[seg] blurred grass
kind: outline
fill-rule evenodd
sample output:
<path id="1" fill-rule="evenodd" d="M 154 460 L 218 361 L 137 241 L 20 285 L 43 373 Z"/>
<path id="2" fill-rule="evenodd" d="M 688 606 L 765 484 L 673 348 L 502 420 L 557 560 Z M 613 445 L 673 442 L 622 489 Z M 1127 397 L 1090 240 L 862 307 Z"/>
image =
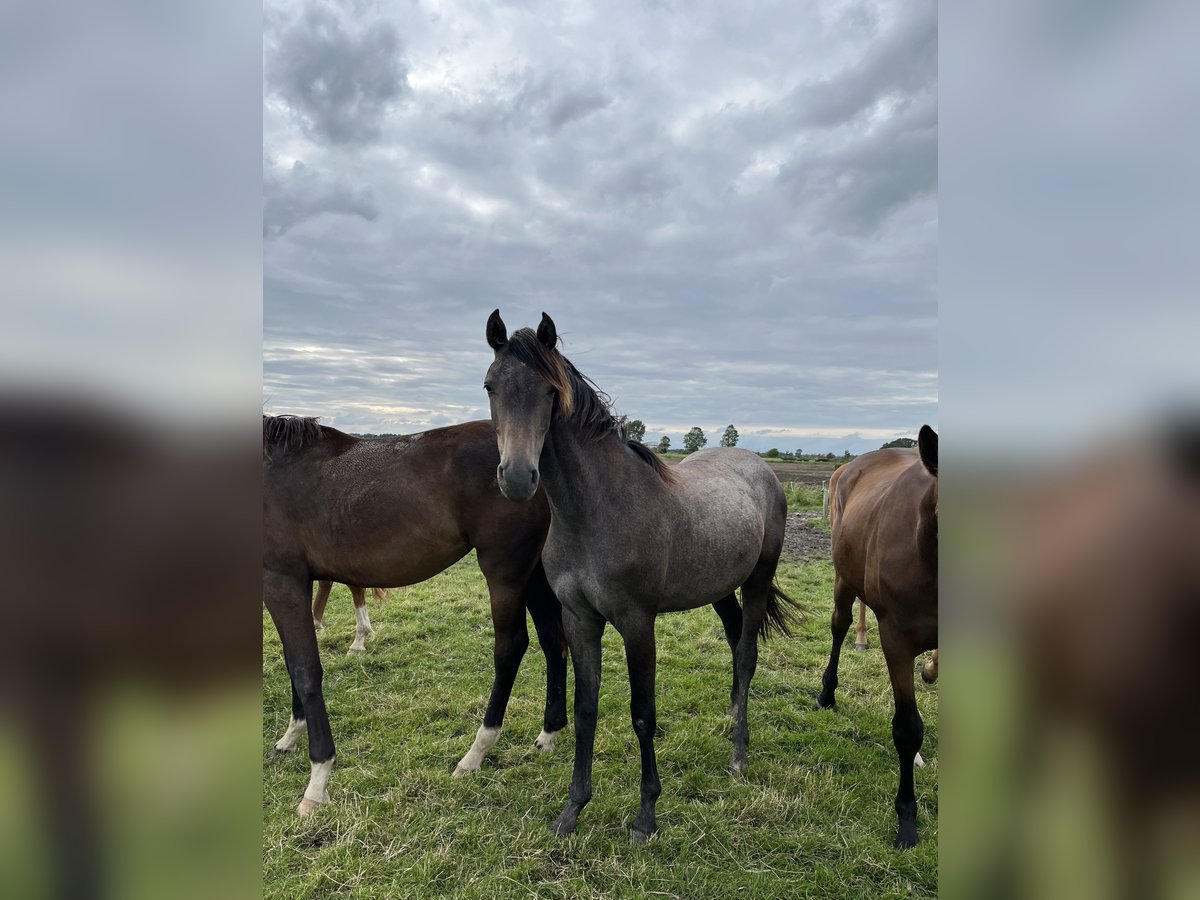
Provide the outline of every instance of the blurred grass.
<path id="1" fill-rule="evenodd" d="M 645 847 L 630 846 L 627 829 L 638 804 L 639 761 L 628 713 L 628 682 L 619 635 L 607 629 L 594 774 L 594 796 L 572 837 L 556 840 L 547 827 L 565 802 L 573 754 L 573 729 L 565 730 L 554 753 L 540 755 L 532 745 L 541 725 L 545 663 L 534 643 L 523 663 L 500 741 L 475 777 L 455 780 L 450 771 L 469 746 L 481 719 L 491 681 L 491 628 L 484 582 L 471 555 L 443 574 L 370 605 L 377 635 L 363 656 L 345 655 L 354 631 L 349 591 L 336 587 L 320 639 L 326 669 L 325 686 L 338 753 L 329 806 L 303 821 L 293 814 L 310 772 L 305 749 L 263 765 L 263 880 L 265 896 L 287 898 L 328 896 L 580 897 L 657 895 L 673 897 L 935 897 L 938 883 L 937 690 L 917 681 L 928 766 L 916 773 L 922 845 L 908 853 L 892 850 L 896 765 L 890 730 L 893 701 L 881 653 L 844 653 L 837 711 L 818 711 L 813 702 L 827 657 L 832 570 L 828 562 L 780 566 L 781 584 L 809 610 L 795 637 L 764 644 L 752 690 L 750 770 L 745 782 L 728 776 L 730 721 L 726 718 L 731 660 L 716 616 L 709 608 L 661 617 L 658 623 L 658 759 L 664 791 L 657 807 L 661 833 Z M 291 695 L 276 633 L 264 614 L 264 689 L 262 751 L 269 749 L 288 723 Z"/>
<path id="2" fill-rule="evenodd" d="M 260 773 L 251 724 L 261 715 L 259 685 L 251 684 L 182 695 L 150 686 L 125 684 L 103 694 L 94 713 L 88 756 L 95 775 L 98 820 L 108 896 L 144 900 L 258 896 L 260 889 L 260 859 L 254 848 L 262 827 Z M 49 856 L 43 837 L 43 805 L 27 743 L 13 728 L 0 728 L 0 792 L 7 800 L 0 808 L 0 893 L 6 897 L 43 897 L 51 887 L 46 871 L 58 863 Z"/>

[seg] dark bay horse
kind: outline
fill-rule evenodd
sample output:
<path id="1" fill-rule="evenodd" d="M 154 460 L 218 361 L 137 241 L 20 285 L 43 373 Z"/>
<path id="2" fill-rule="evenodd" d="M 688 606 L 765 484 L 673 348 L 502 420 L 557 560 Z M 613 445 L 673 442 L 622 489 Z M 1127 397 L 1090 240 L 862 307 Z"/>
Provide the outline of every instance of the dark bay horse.
<path id="1" fill-rule="evenodd" d="M 536 745 L 547 750 L 566 723 L 566 649 L 559 606 L 539 561 L 551 514 L 542 494 L 525 506 L 509 503 L 496 488 L 495 474 L 499 459 L 493 426 L 484 420 L 391 439 L 360 440 L 309 418 L 263 416 L 264 485 L 263 598 L 280 636 L 293 691 L 292 721 L 272 752 L 289 751 L 307 730 L 312 775 L 297 812 L 305 814 L 328 800 L 326 785 L 334 758 L 334 745 L 322 692 L 322 673 L 311 606 L 313 580 L 331 580 L 353 585 L 401 586 L 429 579 L 474 549 L 488 585 L 495 634 L 493 691 L 474 744 L 457 766 L 455 775 L 478 770 L 485 753 L 496 743 L 518 667 L 529 643 L 525 615 L 528 608 L 547 662 L 547 690 L 543 730 Z"/>
<path id="2" fill-rule="evenodd" d="M 899 787 L 895 802 L 899 823 L 895 846 L 912 847 L 918 842 L 913 770 L 922 742 L 923 726 L 915 700 L 913 667 L 916 655 L 938 647 L 938 478 L 938 436 L 927 424 L 920 430 L 917 450 L 893 448 L 868 452 L 838 469 L 831 479 L 832 554 L 835 571 L 834 608 L 831 620 L 832 650 L 817 703 L 823 708 L 834 707 L 840 651 L 853 617 L 853 603 L 858 597 L 875 613 L 894 696 L 893 739 L 899 759 Z"/>
<path id="3" fill-rule="evenodd" d="M 612 623 L 624 640 L 631 690 L 631 716 L 642 759 L 641 806 L 630 831 L 634 842 L 643 842 L 656 831 L 655 804 L 661 790 L 655 756 L 655 619 L 658 614 L 712 604 L 720 615 L 735 662 L 732 695 L 734 717 L 732 769 L 736 775 L 747 766 L 747 696 L 757 662 L 757 640 L 772 627 L 787 632 L 785 595 L 773 584 L 786 521 L 786 501 L 778 479 L 757 454 L 729 447 L 696 452 L 671 470 L 642 444 L 626 440 L 621 422 L 612 415 L 606 398 L 558 351 L 556 327 L 544 313 L 536 333 L 524 328 L 509 336 L 497 309 L 488 320 L 486 334 L 495 356 L 485 380 L 501 456 L 497 476 L 503 494 L 515 501 L 529 501 L 543 483 L 553 515 L 542 558 L 551 585 L 560 600 L 574 663 L 576 736 L 574 770 L 567 806 L 551 827 L 558 836 L 574 831 L 579 813 L 589 801 L 601 662 L 601 638 L 607 621 Z M 742 609 L 733 592 L 742 587 Z"/>
<path id="4" fill-rule="evenodd" d="M 359 587 L 347 585 L 351 593 L 355 609 L 356 625 L 355 639 L 347 650 L 349 654 L 365 652 L 365 639 L 374 636 L 366 604 L 366 589 Z M 315 630 L 320 631 L 324 624 L 324 613 L 333 585 L 332 581 L 323 580 L 318 582 L 312 605 L 312 613 Z M 381 588 L 375 587 L 370 589 L 378 602 L 386 599 L 386 592 Z"/>

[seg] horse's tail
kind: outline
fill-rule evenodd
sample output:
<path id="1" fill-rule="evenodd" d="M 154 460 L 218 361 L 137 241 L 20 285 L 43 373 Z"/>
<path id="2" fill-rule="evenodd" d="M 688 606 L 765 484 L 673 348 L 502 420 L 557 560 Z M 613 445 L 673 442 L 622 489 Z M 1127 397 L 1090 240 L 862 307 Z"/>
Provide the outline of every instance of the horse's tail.
<path id="1" fill-rule="evenodd" d="M 803 609 L 799 603 L 784 592 L 773 579 L 770 586 L 765 616 L 759 628 L 759 637 L 764 640 L 776 632 L 785 636 L 791 636 L 793 626 L 799 623 Z"/>

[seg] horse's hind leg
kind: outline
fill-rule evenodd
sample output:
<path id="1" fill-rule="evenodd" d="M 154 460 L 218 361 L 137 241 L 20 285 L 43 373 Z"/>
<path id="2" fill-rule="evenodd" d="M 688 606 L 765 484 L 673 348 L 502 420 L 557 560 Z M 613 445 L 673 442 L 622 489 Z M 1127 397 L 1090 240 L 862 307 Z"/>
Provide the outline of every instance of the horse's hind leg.
<path id="1" fill-rule="evenodd" d="M 736 654 L 735 678 L 737 685 L 737 693 L 734 700 L 735 712 L 735 723 L 733 731 L 733 752 L 730 769 L 735 776 L 741 775 L 747 766 L 749 737 L 747 706 L 749 687 L 757 666 L 759 634 L 766 616 L 777 560 L 768 564 L 762 561 L 742 587 L 742 627 Z"/>
<path id="2" fill-rule="evenodd" d="M 865 651 L 869 649 L 867 615 L 867 609 L 866 604 L 860 601 L 858 618 L 855 631 L 856 629 L 855 649 L 861 651 Z M 853 599 L 851 599 L 851 604 L 853 603 Z"/>
<path id="3" fill-rule="evenodd" d="M 730 594 L 712 606 L 721 619 L 725 635 L 731 651 L 733 675 L 728 715 L 736 718 L 738 689 L 737 666 L 737 647 L 741 637 L 742 629 L 742 613 L 735 594 Z"/>
<path id="4" fill-rule="evenodd" d="M 494 678 L 492 690 L 482 724 L 470 749 L 457 765 L 453 773 L 455 777 L 479 771 L 483 759 L 498 740 L 507 706 L 520 663 L 529 644 L 521 583 L 508 578 L 489 577 L 488 582 L 494 631 Z"/>
<path id="5" fill-rule="evenodd" d="M 319 631 L 324 627 L 323 619 L 325 610 L 332 588 L 332 582 L 328 581 L 319 581 L 312 604 L 312 616 L 315 629 Z"/>
<path id="6" fill-rule="evenodd" d="M 366 604 L 365 592 L 363 588 L 350 587 L 355 608 L 356 626 L 355 638 L 347 652 L 351 654 L 365 652 L 365 639 L 375 636 L 370 622 Z"/>
<path id="7" fill-rule="evenodd" d="M 307 726 L 303 707 L 293 683 L 292 688 L 292 712 L 287 729 L 268 754 L 268 757 L 272 758 L 293 750 L 301 735 L 307 732 Z"/>
<path id="8" fill-rule="evenodd" d="M 938 677 L 938 650 L 935 649 L 932 653 L 931 658 L 924 665 L 921 671 L 922 679 L 928 684 L 932 684 L 936 682 Z"/>
<path id="9" fill-rule="evenodd" d="M 826 709 L 833 708 L 836 702 L 835 693 L 838 683 L 838 669 L 841 650 L 853 616 L 854 592 L 841 577 L 835 574 L 833 611 L 831 617 L 832 646 L 829 660 L 822 679 L 822 689 L 817 698 L 817 703 L 820 708 Z"/>
<path id="10" fill-rule="evenodd" d="M 525 602 L 531 616 L 546 663 L 546 697 L 542 730 L 535 742 L 535 747 L 544 752 L 553 750 L 557 736 L 567 723 L 566 689 L 567 645 L 562 618 L 562 607 L 549 585 L 540 562 L 526 584 Z"/>
<path id="11" fill-rule="evenodd" d="M 893 627 L 887 618 L 880 622 L 880 638 L 887 664 L 895 701 L 895 711 L 892 723 L 892 731 L 899 764 L 899 783 L 895 804 L 899 824 L 894 844 L 897 848 L 913 847 L 918 843 L 914 781 L 914 766 L 923 738 L 923 725 L 915 699 L 914 674 L 915 653 L 909 641 Z"/>
<path id="12" fill-rule="evenodd" d="M 328 802 L 327 782 L 334 762 L 335 749 L 322 692 L 323 673 L 311 613 L 311 584 L 307 579 L 290 577 L 264 571 L 264 601 L 280 636 L 293 690 L 293 723 L 299 719 L 307 724 L 311 770 L 310 780 L 297 810 L 302 815 L 312 812 L 318 805 Z M 297 706 L 303 715 L 296 716 Z"/>

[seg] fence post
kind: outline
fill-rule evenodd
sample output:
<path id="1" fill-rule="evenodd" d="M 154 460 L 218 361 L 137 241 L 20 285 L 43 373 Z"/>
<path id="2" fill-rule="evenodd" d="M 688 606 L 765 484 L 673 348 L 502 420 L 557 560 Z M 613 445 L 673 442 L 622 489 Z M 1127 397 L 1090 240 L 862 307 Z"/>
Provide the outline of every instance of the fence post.
<path id="1" fill-rule="evenodd" d="M 822 516 L 827 522 L 829 519 L 829 481 L 822 482 Z"/>

